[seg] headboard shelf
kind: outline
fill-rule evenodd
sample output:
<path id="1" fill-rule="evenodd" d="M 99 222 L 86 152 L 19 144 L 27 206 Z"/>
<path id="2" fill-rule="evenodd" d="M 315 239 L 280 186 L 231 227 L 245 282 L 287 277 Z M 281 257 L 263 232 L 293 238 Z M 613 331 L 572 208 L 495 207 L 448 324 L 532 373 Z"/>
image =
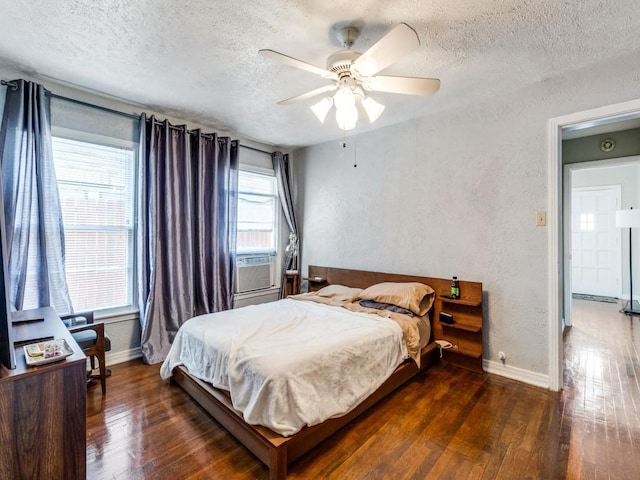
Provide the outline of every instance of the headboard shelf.
<path id="1" fill-rule="evenodd" d="M 305 280 L 311 283 L 316 284 L 320 284 L 327 283 L 327 279 L 323 277 L 319 276 L 315 276 L 313 277 L 303 277 L 303 280 Z"/>
<path id="2" fill-rule="evenodd" d="M 477 307 L 481 305 L 481 301 L 471 301 L 463 299 L 455 299 L 444 296 L 441 295 L 440 297 L 443 303 L 449 303 L 469 306 L 473 307 Z"/>

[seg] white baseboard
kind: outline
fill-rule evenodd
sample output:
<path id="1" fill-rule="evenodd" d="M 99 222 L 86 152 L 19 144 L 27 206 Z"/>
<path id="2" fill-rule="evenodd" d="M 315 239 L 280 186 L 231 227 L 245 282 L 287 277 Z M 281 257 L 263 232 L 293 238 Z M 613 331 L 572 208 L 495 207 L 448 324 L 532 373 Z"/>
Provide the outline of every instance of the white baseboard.
<path id="1" fill-rule="evenodd" d="M 110 353 L 109 351 L 106 355 L 106 362 L 107 366 L 113 365 L 121 363 L 138 358 L 142 357 L 141 351 L 141 347 L 135 347 L 135 348 L 127 350 Z"/>
<path id="2" fill-rule="evenodd" d="M 505 365 L 500 362 L 497 362 L 483 359 L 483 368 L 486 372 L 502 376 L 525 383 L 546 389 L 550 389 L 549 376 L 545 374 L 540 374 L 516 367 Z"/>

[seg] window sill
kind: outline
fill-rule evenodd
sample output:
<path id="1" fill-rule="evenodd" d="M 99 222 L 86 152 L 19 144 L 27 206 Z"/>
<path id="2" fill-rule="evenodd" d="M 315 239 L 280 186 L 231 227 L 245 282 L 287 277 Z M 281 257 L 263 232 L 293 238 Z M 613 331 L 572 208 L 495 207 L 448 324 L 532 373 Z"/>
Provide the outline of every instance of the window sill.
<path id="1" fill-rule="evenodd" d="M 123 322 L 128 322 L 134 320 L 139 320 L 140 317 L 138 309 L 132 310 L 118 311 L 110 312 L 106 311 L 103 313 L 97 313 L 95 318 L 107 324 L 111 324 Z"/>

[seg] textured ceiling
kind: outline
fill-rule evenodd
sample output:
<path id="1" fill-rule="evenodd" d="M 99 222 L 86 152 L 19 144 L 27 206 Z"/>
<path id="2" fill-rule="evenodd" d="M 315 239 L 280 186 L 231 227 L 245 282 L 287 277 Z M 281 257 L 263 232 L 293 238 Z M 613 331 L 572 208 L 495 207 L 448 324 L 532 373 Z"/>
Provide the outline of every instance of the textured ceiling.
<path id="1" fill-rule="evenodd" d="M 421 47 L 383 72 L 389 74 L 440 78 L 443 86 L 434 97 L 424 98 L 379 93 L 374 97 L 388 108 L 374 125 L 359 121 L 357 133 L 486 99 L 613 58 L 626 56 L 640 48 L 640 7 L 637 0 L 349 0 L 257 0 L 253 1 L 207 0 L 166 1 L 148 0 L 50 0 L 41 3 L 28 0 L 0 0 L 0 67 L 34 77 L 70 84 L 113 96 L 146 108 L 281 147 L 309 145 L 343 137 L 332 118 L 322 126 L 307 107 L 311 102 L 278 107 L 277 102 L 327 83 L 311 73 L 274 63 L 257 55 L 260 48 L 273 49 L 324 68 L 328 55 L 340 48 L 335 29 L 350 23 L 362 26 L 362 33 L 353 49 L 364 51 L 400 21 L 410 24 L 420 36 Z"/>

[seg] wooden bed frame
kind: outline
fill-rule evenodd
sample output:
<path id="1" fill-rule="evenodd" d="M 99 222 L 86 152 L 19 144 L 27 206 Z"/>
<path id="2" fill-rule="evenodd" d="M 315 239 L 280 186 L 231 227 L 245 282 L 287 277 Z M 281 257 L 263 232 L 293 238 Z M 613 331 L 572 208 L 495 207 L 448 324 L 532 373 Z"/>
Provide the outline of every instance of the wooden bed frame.
<path id="1" fill-rule="evenodd" d="M 434 341 L 437 337 L 434 319 L 439 314 L 440 302 L 436 301 L 431 311 L 432 335 L 430 343 L 423 348 L 421 354 L 421 366 L 419 370 L 414 361 L 404 361 L 381 387 L 356 408 L 342 417 L 330 419 L 320 424 L 310 427 L 305 427 L 291 437 L 284 437 L 262 426 L 255 426 L 245 423 L 240 412 L 233 408 L 228 393 L 214 388 L 210 384 L 192 376 L 184 366 L 175 367 L 172 376 L 172 381 L 180 386 L 217 421 L 268 467 L 270 480 L 281 480 L 286 478 L 288 465 L 361 414 L 408 381 L 420 371 L 428 368 L 439 361 L 440 353 Z M 436 292 L 436 297 L 449 293 L 451 280 L 398 274 L 392 274 L 325 267 L 309 266 L 309 289 L 313 291 L 329 284 L 339 284 L 353 287 L 364 288 L 382 282 L 407 282 L 416 281 L 430 285 Z M 461 282 L 461 290 L 477 295 L 479 285 L 480 299 L 482 294 L 481 284 L 473 282 Z"/>

